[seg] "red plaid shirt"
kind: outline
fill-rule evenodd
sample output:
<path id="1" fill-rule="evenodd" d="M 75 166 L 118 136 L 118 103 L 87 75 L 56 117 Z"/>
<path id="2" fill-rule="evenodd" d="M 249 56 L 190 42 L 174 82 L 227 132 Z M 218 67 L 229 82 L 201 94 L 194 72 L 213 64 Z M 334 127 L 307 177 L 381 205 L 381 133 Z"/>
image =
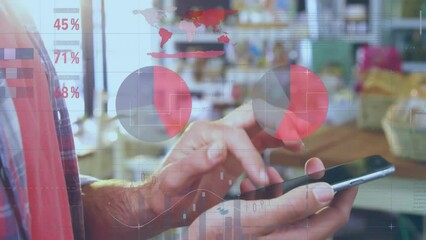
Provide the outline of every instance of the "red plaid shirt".
<path id="1" fill-rule="evenodd" d="M 16 62 L 15 68 L 19 68 L 20 63 L 24 63 L 30 59 L 19 59 L 19 51 L 8 46 L 3 46 L 10 32 L 5 32 L 5 26 L 15 24 L 18 19 L 6 1 L 1 1 L 0 6 L 0 180 L 0 239 L 31 239 L 31 217 L 29 209 L 30 204 L 27 183 L 28 174 L 26 164 L 21 128 L 20 123 L 25 119 L 20 119 L 15 107 L 17 98 L 30 97 L 35 94 L 31 87 L 10 85 L 9 77 L 11 69 L 9 65 L 11 60 Z M 59 158 L 52 161 L 60 161 L 64 175 L 68 196 L 68 201 L 72 224 L 74 239 L 84 239 L 84 231 L 83 212 L 77 160 L 74 148 L 73 136 L 67 110 L 63 98 L 54 98 L 54 91 L 59 85 L 56 73 L 39 35 L 31 25 L 25 25 L 25 33 L 32 45 L 28 48 L 33 50 L 33 57 L 37 57 L 43 68 L 45 75 L 42 79 L 47 79 L 48 83 L 44 85 L 46 94 L 50 94 L 50 101 L 53 121 L 55 126 L 58 150 L 60 154 L 56 154 Z M 40 123 L 34 122 L 33 128 L 36 132 Z M 30 104 L 37 106 L 37 102 Z M 35 82 L 41 79 L 32 79 Z M 35 174 L 44 174 L 40 172 Z"/>

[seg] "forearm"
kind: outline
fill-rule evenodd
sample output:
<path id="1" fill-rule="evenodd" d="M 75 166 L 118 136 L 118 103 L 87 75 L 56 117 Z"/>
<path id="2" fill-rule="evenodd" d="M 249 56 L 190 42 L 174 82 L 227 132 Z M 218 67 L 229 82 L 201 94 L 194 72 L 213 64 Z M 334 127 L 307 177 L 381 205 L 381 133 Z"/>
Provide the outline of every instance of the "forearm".
<path id="1" fill-rule="evenodd" d="M 151 196 L 151 185 L 148 183 L 144 184 L 134 185 L 126 181 L 114 180 L 105 180 L 86 185 L 82 187 L 86 234 L 89 239 L 146 239 L 156 235 L 172 226 L 164 226 L 161 214 L 159 217 L 159 212 L 153 210 Z"/>

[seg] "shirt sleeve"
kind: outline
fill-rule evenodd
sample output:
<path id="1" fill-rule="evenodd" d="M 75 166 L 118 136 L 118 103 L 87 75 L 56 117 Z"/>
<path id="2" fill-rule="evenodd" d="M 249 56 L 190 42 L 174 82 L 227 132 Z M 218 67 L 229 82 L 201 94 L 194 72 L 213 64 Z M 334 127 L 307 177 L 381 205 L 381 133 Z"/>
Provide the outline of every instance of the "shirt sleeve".
<path id="1" fill-rule="evenodd" d="M 94 182 L 99 181 L 99 179 L 97 179 L 97 178 L 85 175 L 79 175 L 80 181 L 80 185 L 82 186 L 93 183 Z"/>

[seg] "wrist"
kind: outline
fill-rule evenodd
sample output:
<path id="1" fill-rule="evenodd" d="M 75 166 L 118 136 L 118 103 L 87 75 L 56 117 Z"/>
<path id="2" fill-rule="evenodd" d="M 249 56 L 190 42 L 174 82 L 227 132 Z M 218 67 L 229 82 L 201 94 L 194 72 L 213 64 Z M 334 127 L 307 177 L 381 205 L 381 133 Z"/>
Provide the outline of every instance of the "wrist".
<path id="1" fill-rule="evenodd" d="M 141 184 L 133 184 L 126 181 L 114 180 L 105 180 L 86 185 L 82 187 L 86 234 L 89 239 L 124 239 L 141 237 L 141 232 L 144 237 L 151 237 L 159 233 L 162 230 L 151 227 L 146 228 L 145 225 L 155 217 L 155 214 L 146 200 L 145 202 L 145 196 L 149 196 L 149 191 L 147 187 Z"/>
<path id="2" fill-rule="evenodd" d="M 181 221 L 178 221 L 174 213 L 176 209 L 173 205 L 176 199 L 169 196 L 161 189 L 161 184 L 152 179 L 144 184 L 144 187 L 146 192 L 145 199 L 145 203 L 152 213 L 153 217 L 149 222 L 150 225 L 156 225 L 157 227 L 161 227 L 164 231 L 168 229 L 173 228 L 180 227 Z"/>

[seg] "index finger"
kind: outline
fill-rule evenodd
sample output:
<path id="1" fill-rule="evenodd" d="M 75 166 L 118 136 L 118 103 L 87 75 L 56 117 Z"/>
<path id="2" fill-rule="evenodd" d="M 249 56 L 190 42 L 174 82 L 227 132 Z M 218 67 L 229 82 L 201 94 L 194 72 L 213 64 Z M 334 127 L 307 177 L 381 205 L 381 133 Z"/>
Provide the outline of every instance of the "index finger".
<path id="1" fill-rule="evenodd" d="M 228 126 L 238 127 L 243 128 L 251 139 L 255 138 L 259 138 L 260 134 L 262 137 L 262 141 L 268 142 L 276 141 L 280 141 L 283 145 L 279 145 L 286 148 L 290 150 L 300 151 L 304 147 L 303 143 L 300 139 L 294 140 L 289 140 L 283 141 L 275 137 L 273 133 L 269 131 L 269 132 L 264 129 L 273 129 L 278 122 L 269 121 L 270 117 L 260 117 L 256 118 L 253 109 L 253 102 L 251 101 L 247 103 L 242 105 L 233 111 L 223 118 L 217 121 Z M 277 117 L 273 117 L 272 119 L 277 119 Z"/>
<path id="2" fill-rule="evenodd" d="M 228 126 L 239 127 L 244 129 L 247 133 L 250 138 L 255 136 L 263 130 L 257 122 L 254 115 L 252 104 L 251 100 L 250 102 L 247 103 L 240 106 L 230 113 L 228 114 L 223 118 L 217 121 Z"/>
<path id="3" fill-rule="evenodd" d="M 180 148 L 188 150 L 200 149 L 205 146 L 209 146 L 214 142 L 218 141 L 223 142 L 228 150 L 235 156 L 249 176 L 255 183 L 261 186 L 266 186 L 269 182 L 268 177 L 264 163 L 259 153 L 247 135 L 245 131 L 240 128 L 231 127 L 216 123 L 206 122 L 196 122 L 187 130 L 175 148 Z"/>

